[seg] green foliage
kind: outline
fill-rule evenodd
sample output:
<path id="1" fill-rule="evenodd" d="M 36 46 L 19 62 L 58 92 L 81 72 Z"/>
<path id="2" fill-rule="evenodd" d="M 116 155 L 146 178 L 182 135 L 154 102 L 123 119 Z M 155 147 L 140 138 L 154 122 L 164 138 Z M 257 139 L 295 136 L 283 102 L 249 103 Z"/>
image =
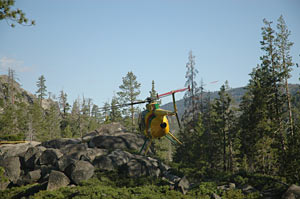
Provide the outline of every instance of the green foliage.
<path id="1" fill-rule="evenodd" d="M 0 198 L 4 198 L 8 199 L 13 198 L 21 198 L 21 195 L 29 195 L 34 193 L 27 193 L 30 191 L 38 187 L 40 187 L 41 186 L 36 184 L 32 184 L 30 185 L 29 185 L 18 187 L 7 188 L 7 189 L 0 191 Z"/>
<path id="2" fill-rule="evenodd" d="M 222 197 L 222 198 L 227 199 L 244 199 L 245 197 L 243 193 L 242 194 L 241 190 L 237 190 L 231 189 L 227 191 L 226 191 Z"/>
<path id="3" fill-rule="evenodd" d="M 152 199 L 159 198 L 182 198 L 184 199 L 205 198 L 209 199 L 213 193 L 217 194 L 223 198 L 230 199 L 234 198 L 239 199 L 256 199 L 261 198 L 260 192 L 254 192 L 247 194 L 241 192 L 241 189 L 235 189 L 223 190 L 216 188 L 220 185 L 228 184 L 230 182 L 236 183 L 238 187 L 245 184 L 250 184 L 261 192 L 264 191 L 271 190 L 275 199 L 282 195 L 286 188 L 282 183 L 277 183 L 283 179 L 264 175 L 257 175 L 242 173 L 232 175 L 223 173 L 217 174 L 215 179 L 206 182 L 204 181 L 200 181 L 189 190 L 185 196 L 179 191 L 171 190 L 169 185 L 165 181 L 160 178 L 151 177 L 129 178 L 120 171 L 105 171 L 97 170 L 94 177 L 86 181 L 81 182 L 77 187 L 65 187 L 52 191 L 40 190 L 46 188 L 36 184 L 11 188 L 0 192 L 0 198 L 20 198 L 24 196 L 34 199 L 48 199 L 52 198 L 56 199 L 69 198 L 137 198 L 135 199 L 146 198 Z"/>
<path id="4" fill-rule="evenodd" d="M 45 118 L 45 133 L 50 136 L 48 136 L 48 139 L 53 139 L 61 137 L 60 121 L 61 121 L 59 109 L 57 104 L 55 103 L 51 103 L 50 106 L 49 110 L 46 111 Z"/>
<path id="5" fill-rule="evenodd" d="M 122 121 L 122 116 L 120 108 L 117 106 L 120 104 L 118 98 L 115 96 L 114 95 L 111 101 L 110 108 L 111 109 L 109 113 L 109 118 L 111 122 L 118 122 Z"/>
<path id="6" fill-rule="evenodd" d="M 5 169 L 2 167 L 0 167 L 0 183 L 7 182 L 8 181 L 7 176 L 6 178 L 4 172 L 5 174 Z"/>
<path id="7" fill-rule="evenodd" d="M 121 91 L 117 92 L 117 94 L 119 98 L 119 102 L 123 103 L 121 104 L 131 103 L 135 102 L 140 94 L 140 88 L 141 84 L 139 82 L 138 84 L 137 77 L 132 73 L 134 72 L 128 72 L 126 76 L 124 77 L 123 78 L 122 85 L 119 86 L 119 87 Z M 123 111 L 124 116 L 125 114 L 125 118 L 130 116 L 131 123 L 129 127 L 131 127 L 132 131 L 134 131 L 135 127 L 134 119 L 134 115 L 137 109 L 133 105 L 132 104 L 128 110 L 128 108 L 124 108 Z"/>
<path id="8" fill-rule="evenodd" d="M 38 88 L 38 90 L 36 91 L 38 98 L 40 101 L 40 105 L 42 105 L 42 100 L 45 98 L 47 89 L 45 88 L 47 88 L 45 84 L 45 80 L 46 81 L 44 76 L 42 74 L 38 79 L 37 83 L 36 84 Z"/>
<path id="9" fill-rule="evenodd" d="M 155 154 L 160 158 L 158 159 L 164 160 L 166 162 L 170 162 L 172 159 L 172 155 L 173 147 L 171 143 L 168 139 L 163 137 L 163 138 L 155 140 L 154 143 Z"/>
<path id="10" fill-rule="evenodd" d="M 73 136 L 72 135 L 72 131 L 70 125 L 66 125 L 68 126 L 62 130 L 61 134 L 63 138 L 72 138 Z"/>
<path id="11" fill-rule="evenodd" d="M 6 20 L 8 24 L 8 20 L 24 25 L 35 25 L 35 21 L 33 20 L 29 22 L 27 18 L 25 17 L 25 13 L 21 11 L 23 10 L 17 9 L 12 9 L 15 3 L 15 0 L 0 0 L 0 20 Z M 10 24 L 11 27 L 15 27 L 15 24 L 13 23 Z"/>
<path id="12" fill-rule="evenodd" d="M 240 175 L 238 175 L 234 177 L 233 180 L 235 182 L 240 185 L 243 185 L 248 184 L 248 178 L 247 177 L 243 177 Z"/>
<path id="13" fill-rule="evenodd" d="M 172 199 L 173 198 L 183 198 L 190 199 L 195 198 L 192 196 L 184 195 L 178 191 L 170 190 L 169 186 L 162 185 L 158 187 L 158 179 L 145 177 L 140 179 L 136 178 L 131 178 L 129 179 L 125 177 L 118 178 L 116 172 L 101 172 L 97 172 L 96 177 L 82 183 L 78 186 L 74 187 L 67 187 L 52 191 L 41 191 L 37 193 L 31 195 L 30 198 L 35 199 L 47 199 L 78 198 L 101 198 L 105 199 L 116 198 L 130 198 L 134 199 L 147 198 L 151 199 L 166 198 Z M 13 189 L 10 191 L 0 192 L 0 195 L 10 198 L 23 192 L 24 193 L 29 187 L 25 187 L 23 188 Z"/>
<path id="14" fill-rule="evenodd" d="M 195 66 L 195 56 L 194 56 L 192 51 L 189 52 L 188 61 L 186 67 L 187 71 L 185 76 L 186 80 L 185 87 L 190 86 L 190 91 L 186 91 L 185 95 L 184 96 L 185 112 L 184 117 L 188 118 L 189 117 L 193 117 L 191 118 L 192 122 L 196 122 L 197 120 L 197 108 L 196 104 L 195 97 L 198 92 L 196 78 L 198 71 Z"/>
<path id="15" fill-rule="evenodd" d="M 214 182 L 201 182 L 198 186 L 193 188 L 190 194 L 193 196 L 197 197 L 202 196 L 209 195 L 209 196 L 214 193 L 218 194 L 220 193 L 217 189 L 217 184 Z"/>
<path id="16" fill-rule="evenodd" d="M 5 134 L 0 136 L 0 140 L 11 141 L 21 141 L 25 139 L 24 134 L 20 133 L 21 134 Z"/>

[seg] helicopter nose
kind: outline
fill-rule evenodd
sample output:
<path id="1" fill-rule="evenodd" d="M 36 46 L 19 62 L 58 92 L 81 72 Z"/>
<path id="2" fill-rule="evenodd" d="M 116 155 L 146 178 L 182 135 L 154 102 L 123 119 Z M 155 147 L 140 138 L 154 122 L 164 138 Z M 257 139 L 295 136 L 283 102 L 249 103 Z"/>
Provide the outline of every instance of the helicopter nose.
<path id="1" fill-rule="evenodd" d="M 165 128 L 167 127 L 167 124 L 164 122 L 160 124 L 160 127 L 164 129 Z"/>

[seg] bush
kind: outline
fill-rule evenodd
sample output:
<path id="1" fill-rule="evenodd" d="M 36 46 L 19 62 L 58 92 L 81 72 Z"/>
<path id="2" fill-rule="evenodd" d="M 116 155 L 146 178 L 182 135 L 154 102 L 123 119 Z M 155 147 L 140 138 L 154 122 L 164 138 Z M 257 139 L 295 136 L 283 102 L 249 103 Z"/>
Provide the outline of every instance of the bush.
<path id="1" fill-rule="evenodd" d="M 243 193 L 242 194 L 241 190 L 229 189 L 231 190 L 226 191 L 222 197 L 222 198 L 227 199 L 244 199 L 245 197 Z"/>
<path id="2" fill-rule="evenodd" d="M 8 134 L 2 135 L 0 136 L 0 140 L 5 141 L 23 141 L 25 138 L 24 134 L 20 134 L 22 133 L 18 134 L 10 134 L 12 135 Z"/>
<path id="3" fill-rule="evenodd" d="M 233 181 L 239 185 L 243 185 L 248 184 L 248 178 L 247 177 L 243 177 L 240 175 L 238 175 L 234 177 L 233 180 Z"/>

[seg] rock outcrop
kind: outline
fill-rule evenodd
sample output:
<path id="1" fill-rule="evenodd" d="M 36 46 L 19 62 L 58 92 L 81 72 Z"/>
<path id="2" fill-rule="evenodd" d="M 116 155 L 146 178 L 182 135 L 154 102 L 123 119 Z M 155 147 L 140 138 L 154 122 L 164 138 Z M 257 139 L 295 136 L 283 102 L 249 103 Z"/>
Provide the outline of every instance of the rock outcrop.
<path id="1" fill-rule="evenodd" d="M 0 188 L 3 189 L 13 186 L 19 186 L 38 182 L 46 185 L 47 190 L 52 190 L 72 184 L 77 185 L 82 181 L 87 180 L 93 176 L 96 169 L 105 170 L 115 170 L 130 177 L 150 176 L 163 177 L 181 191 L 185 194 L 189 184 L 186 178 L 182 179 L 174 175 L 168 170 L 171 168 L 160 161 L 153 158 L 137 154 L 144 142 L 144 136 L 127 132 L 121 125 L 117 123 L 104 125 L 96 131 L 87 134 L 81 139 L 70 139 L 62 138 L 40 143 L 36 142 L 12 145 L 6 145 L 0 146 L 0 166 L 4 168 L 4 175 L 7 180 L 4 182 L 0 182 Z M 152 154 L 150 149 L 149 154 Z"/>
<path id="2" fill-rule="evenodd" d="M 292 184 L 284 194 L 282 197 L 282 199 L 295 199 L 300 198 L 300 186 L 298 186 L 294 184 L 293 185 Z"/>

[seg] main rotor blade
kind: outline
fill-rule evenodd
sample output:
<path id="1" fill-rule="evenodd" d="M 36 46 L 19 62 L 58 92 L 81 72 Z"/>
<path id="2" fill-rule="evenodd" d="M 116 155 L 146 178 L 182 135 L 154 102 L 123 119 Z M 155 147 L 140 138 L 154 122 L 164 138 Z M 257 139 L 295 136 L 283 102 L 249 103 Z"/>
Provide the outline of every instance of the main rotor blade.
<path id="1" fill-rule="evenodd" d="M 98 109 L 100 110 L 104 110 L 116 108 L 120 108 L 133 105 L 140 104 L 148 102 L 147 100 L 142 100 L 144 101 L 139 101 L 131 103 L 121 104 L 117 104 L 113 106 L 110 105 L 106 107 L 102 107 Z"/>
<path id="2" fill-rule="evenodd" d="M 186 87 L 188 88 L 179 89 L 165 93 L 158 95 L 157 94 L 157 98 L 160 98 L 168 96 L 174 94 L 172 93 L 182 92 L 186 90 L 190 90 L 190 87 Z"/>
<path id="3" fill-rule="evenodd" d="M 142 100 L 144 101 L 138 101 L 136 102 L 123 104 L 119 105 L 121 107 L 133 105 L 145 103 L 148 101 L 146 100 Z"/>

